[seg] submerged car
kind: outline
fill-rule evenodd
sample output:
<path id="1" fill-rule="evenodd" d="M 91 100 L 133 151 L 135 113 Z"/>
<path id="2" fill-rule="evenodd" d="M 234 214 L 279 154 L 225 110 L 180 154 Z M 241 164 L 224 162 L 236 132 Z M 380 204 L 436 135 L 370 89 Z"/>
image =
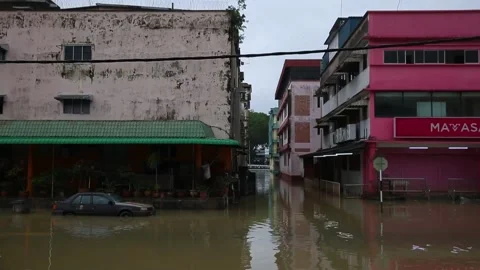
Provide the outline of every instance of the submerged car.
<path id="1" fill-rule="evenodd" d="M 155 209 L 152 205 L 130 202 L 126 202 L 119 196 L 115 194 L 111 194 L 94 192 L 87 192 L 83 193 L 78 193 L 61 202 L 55 202 L 52 209 L 53 214 L 62 215 L 87 215 L 110 216 L 120 216 L 124 217 L 135 216 L 148 216 L 155 215 Z"/>

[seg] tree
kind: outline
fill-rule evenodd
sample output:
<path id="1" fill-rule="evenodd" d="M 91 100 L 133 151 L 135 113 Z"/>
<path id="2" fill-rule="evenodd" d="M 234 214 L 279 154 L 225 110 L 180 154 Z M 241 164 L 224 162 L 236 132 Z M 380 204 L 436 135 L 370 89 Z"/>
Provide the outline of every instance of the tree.
<path id="1" fill-rule="evenodd" d="M 248 118 L 248 137 L 250 141 L 249 152 L 250 150 L 250 155 L 252 159 L 255 155 L 254 148 L 259 145 L 264 145 L 268 144 L 268 133 L 269 117 L 266 113 L 250 111 Z"/>

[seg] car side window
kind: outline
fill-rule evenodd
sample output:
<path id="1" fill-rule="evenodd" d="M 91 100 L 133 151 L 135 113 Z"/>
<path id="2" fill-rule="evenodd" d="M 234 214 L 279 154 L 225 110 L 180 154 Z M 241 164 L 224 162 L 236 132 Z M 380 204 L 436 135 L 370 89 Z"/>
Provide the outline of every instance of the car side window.
<path id="1" fill-rule="evenodd" d="M 93 204 L 96 205 L 107 205 L 109 203 L 109 199 L 105 198 L 107 197 L 96 195 L 95 195 L 91 198 L 93 198 Z"/>
<path id="2" fill-rule="evenodd" d="M 82 196 L 77 196 L 72 202 L 72 204 L 80 204 L 81 202 L 81 200 Z"/>
<path id="3" fill-rule="evenodd" d="M 91 197 L 93 196 L 89 195 L 82 195 L 81 198 L 82 196 L 80 204 L 84 204 L 83 205 L 87 204 L 91 204 Z"/>

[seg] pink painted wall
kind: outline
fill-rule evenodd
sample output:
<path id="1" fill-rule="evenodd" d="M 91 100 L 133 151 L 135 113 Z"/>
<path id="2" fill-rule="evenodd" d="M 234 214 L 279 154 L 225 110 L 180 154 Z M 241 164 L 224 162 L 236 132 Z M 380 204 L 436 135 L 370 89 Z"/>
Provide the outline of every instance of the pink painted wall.
<path id="1" fill-rule="evenodd" d="M 384 149 L 380 150 L 381 155 L 385 156 L 390 165 L 384 173 L 384 177 L 401 178 L 424 178 L 428 186 L 432 192 L 444 192 L 448 190 L 448 178 L 459 178 L 468 179 L 465 181 L 459 181 L 454 185 L 459 189 L 467 189 L 480 191 L 480 171 L 479 167 L 480 163 L 480 153 L 475 150 L 463 151 L 456 151 L 441 149 L 418 150 L 398 149 Z M 425 182 L 416 181 L 410 181 L 409 186 L 415 189 L 421 189 Z"/>
<path id="2" fill-rule="evenodd" d="M 393 118 L 374 118 L 374 103 L 373 92 L 380 91 L 480 91 L 480 64 L 451 65 L 447 64 L 383 64 L 383 49 L 369 51 L 370 77 L 370 104 L 369 112 L 371 124 L 371 135 L 377 140 L 393 140 Z M 421 39 L 436 39 L 473 36 L 480 36 L 480 28 L 467 26 L 480 25 L 480 10 L 473 10 L 469 11 L 402 11 L 398 12 L 380 11 L 373 11 L 368 14 L 369 26 L 368 35 L 370 45 L 390 44 L 394 42 L 406 42 Z M 420 49 L 480 49 L 480 41 L 465 43 L 453 43 L 418 47 L 398 48 L 411 50 Z"/>

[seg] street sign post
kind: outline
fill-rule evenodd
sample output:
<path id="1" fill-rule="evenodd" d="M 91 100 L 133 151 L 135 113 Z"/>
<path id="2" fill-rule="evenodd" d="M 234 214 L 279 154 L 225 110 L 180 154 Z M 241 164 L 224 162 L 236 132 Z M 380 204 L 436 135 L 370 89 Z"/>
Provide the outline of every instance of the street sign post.
<path id="1" fill-rule="evenodd" d="M 374 159 L 373 164 L 374 168 L 379 172 L 379 181 L 380 189 L 379 187 L 380 197 L 381 213 L 383 213 L 383 186 L 382 181 L 383 175 L 383 171 L 387 169 L 388 167 L 388 161 L 383 157 L 379 156 Z"/>

